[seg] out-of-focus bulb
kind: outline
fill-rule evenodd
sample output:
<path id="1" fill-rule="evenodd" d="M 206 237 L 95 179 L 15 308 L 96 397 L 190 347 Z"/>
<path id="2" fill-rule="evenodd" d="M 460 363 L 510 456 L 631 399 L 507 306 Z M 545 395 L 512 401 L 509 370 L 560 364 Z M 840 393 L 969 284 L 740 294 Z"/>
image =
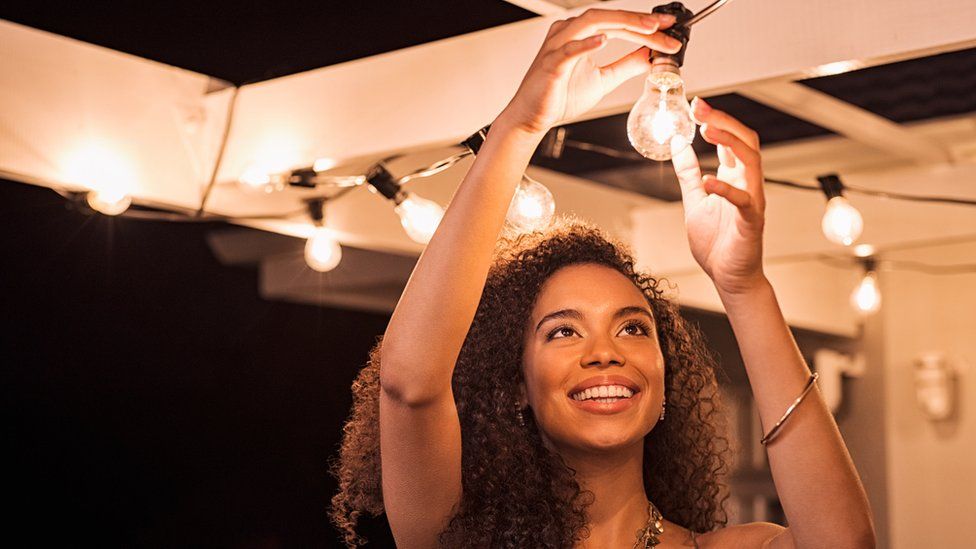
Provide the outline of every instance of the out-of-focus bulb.
<path id="1" fill-rule="evenodd" d="M 90 207 L 103 214 L 112 216 L 122 214 L 131 204 L 131 197 L 120 189 L 103 189 L 101 190 L 92 190 L 87 193 L 86 200 Z"/>
<path id="2" fill-rule="evenodd" d="M 400 216 L 402 225 L 410 238 L 418 243 L 427 244 L 436 230 L 444 214 L 444 209 L 434 201 L 422 198 L 411 192 L 406 192 L 406 198 L 394 207 L 394 211 Z"/>
<path id="3" fill-rule="evenodd" d="M 863 316 L 867 316 L 876 312 L 880 309 L 881 303 L 881 296 L 877 281 L 877 277 L 875 271 L 868 271 L 851 296 L 851 303 L 857 312 Z"/>
<path id="4" fill-rule="evenodd" d="M 325 272 L 333 269 L 340 263 L 342 254 L 341 247 L 326 227 L 318 227 L 312 236 L 307 240 L 304 253 L 306 262 L 310 268 L 320 272 Z"/>
<path id="5" fill-rule="evenodd" d="M 279 173 L 273 173 L 261 166 L 256 165 L 250 167 L 242 174 L 238 180 L 239 187 L 246 192 L 254 194 L 269 194 L 285 189 L 286 176 Z"/>
<path id="6" fill-rule="evenodd" d="M 532 179 L 524 174 L 514 194 L 507 214 L 506 220 L 513 229 L 519 232 L 529 232 L 542 229 L 549 225 L 554 214 L 555 206 L 552 194 L 546 186 Z"/>
<path id="7" fill-rule="evenodd" d="M 822 219 L 822 230 L 828 240 L 848 247 L 859 238 L 863 229 L 863 220 L 861 214 L 842 196 L 835 196 L 828 200 L 825 213 Z"/>
<path id="8" fill-rule="evenodd" d="M 690 106 L 685 96 L 683 81 L 675 68 L 652 72 L 646 80 L 642 97 L 635 103 L 628 117 L 627 128 L 628 137 L 633 147 L 642 155 L 650 159 L 662 161 L 667 160 L 692 142 L 696 131 L 696 126 L 692 119 Z"/>

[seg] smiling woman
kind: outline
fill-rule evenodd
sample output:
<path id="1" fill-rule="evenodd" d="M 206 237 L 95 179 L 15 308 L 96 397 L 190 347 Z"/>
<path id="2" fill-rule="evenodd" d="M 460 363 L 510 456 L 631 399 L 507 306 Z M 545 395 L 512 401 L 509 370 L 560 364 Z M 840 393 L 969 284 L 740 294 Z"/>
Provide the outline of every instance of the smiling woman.
<path id="1" fill-rule="evenodd" d="M 586 112 L 622 82 L 649 69 L 648 48 L 676 52 L 680 44 L 657 31 L 675 24 L 674 16 L 592 9 L 553 24 L 513 100 L 492 124 L 481 149 L 409 279 L 385 333 L 353 387 L 354 405 L 334 471 L 341 484 L 331 514 L 351 546 L 358 542 L 355 529 L 359 514 L 385 512 L 398 547 L 611 548 L 636 547 L 796 547 L 873 548 L 875 541 L 869 504 L 823 396 L 815 391 L 799 406 L 813 382 L 763 271 L 762 249 L 765 203 L 758 135 L 733 117 L 695 98 L 691 110 L 705 140 L 716 145 L 720 164 L 717 175 L 703 177 L 693 147 L 672 147 L 672 163 L 680 183 L 690 252 L 715 285 L 736 336 L 762 423 L 784 428 L 767 451 L 775 485 L 790 526 L 756 523 L 725 527 L 722 478 L 729 470 L 728 442 L 723 433 L 714 362 L 698 331 L 687 326 L 655 277 L 635 270 L 631 250 L 588 223 L 565 216 L 545 230 L 499 238 L 505 215 L 533 151 L 553 124 Z M 587 54 L 604 46 L 609 36 L 644 45 L 607 66 L 598 67 Z"/>
<path id="2" fill-rule="evenodd" d="M 647 521 L 644 492 L 666 518 L 663 540 L 686 541 L 688 530 L 707 531 L 727 521 L 721 506 L 723 476 L 729 469 L 728 445 L 721 427 L 721 413 L 714 363 L 698 331 L 684 322 L 675 303 L 664 298 L 663 282 L 635 271 L 627 247 L 582 219 L 563 215 L 547 230 L 500 239 L 482 297 L 456 362 L 452 382 L 462 453 L 463 499 L 440 539 L 444 547 L 569 547 L 585 538 L 595 518 L 593 501 L 601 501 L 601 509 L 622 509 L 635 494 L 643 499 L 635 528 Z M 379 479 L 388 482 L 380 447 L 381 363 L 384 344 L 377 344 L 353 388 L 355 401 L 336 468 L 341 490 L 333 500 L 333 518 L 354 544 L 356 517 L 364 511 L 377 515 L 386 511 L 397 535 L 396 518 L 386 509 Z M 634 391 L 632 398 L 607 403 L 576 401 L 570 396 L 583 390 L 590 395 L 608 394 L 611 385 Z M 435 452 L 440 441 L 434 437 L 422 443 Z M 421 512 L 431 519 L 436 508 L 427 503 Z M 397 368 L 393 358 L 381 368 Z M 414 546 L 398 536 L 398 546 Z M 666 420 L 660 420 L 666 395 Z"/>

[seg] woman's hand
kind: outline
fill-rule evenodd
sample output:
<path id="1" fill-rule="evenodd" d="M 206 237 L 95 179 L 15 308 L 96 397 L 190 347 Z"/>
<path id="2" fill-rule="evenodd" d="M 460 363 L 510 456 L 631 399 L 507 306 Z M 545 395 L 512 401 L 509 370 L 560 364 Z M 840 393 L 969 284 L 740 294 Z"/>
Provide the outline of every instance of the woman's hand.
<path id="1" fill-rule="evenodd" d="M 717 176 L 707 175 L 703 179 L 697 158 L 691 146 L 675 153 L 672 161 L 681 186 L 689 243 L 693 256 L 721 292 L 728 295 L 745 293 L 766 281 L 762 265 L 762 244 L 765 202 L 758 134 L 723 111 L 713 109 L 697 96 L 692 103 L 692 115 L 701 124 L 700 133 L 706 141 L 716 145 L 720 163 Z"/>
<path id="2" fill-rule="evenodd" d="M 670 27 L 675 21 L 672 15 L 640 13 L 621 10 L 589 9 L 578 16 L 554 22 L 515 95 L 499 117 L 515 127 L 533 134 L 543 134 L 562 120 L 571 119 L 591 109 L 608 93 L 627 80 L 650 69 L 649 48 L 673 54 L 681 48 L 678 40 L 656 31 Z M 603 67 L 598 67 L 588 55 L 602 48 L 609 38 L 618 38 L 634 42 L 642 47 Z"/>

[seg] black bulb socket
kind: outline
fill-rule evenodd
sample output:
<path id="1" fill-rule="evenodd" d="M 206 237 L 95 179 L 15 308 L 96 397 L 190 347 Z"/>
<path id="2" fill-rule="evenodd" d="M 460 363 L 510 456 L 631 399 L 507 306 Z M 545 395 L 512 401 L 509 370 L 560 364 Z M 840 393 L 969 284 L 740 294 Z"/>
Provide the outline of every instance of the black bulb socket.
<path id="1" fill-rule="evenodd" d="M 396 201 L 400 190 L 400 186 L 390 173 L 382 164 L 375 164 L 369 170 L 366 175 L 367 181 L 375 190 L 388 199 Z"/>
<path id="2" fill-rule="evenodd" d="M 838 175 L 834 174 L 828 174 L 816 177 L 828 201 L 835 197 L 843 196 L 843 189 L 844 187 Z"/>
<path id="3" fill-rule="evenodd" d="M 687 46 L 690 39 L 690 28 L 684 24 L 695 15 L 695 14 L 680 2 L 671 2 L 671 3 L 659 5 L 653 8 L 651 13 L 670 15 L 674 16 L 676 20 L 672 26 L 666 29 L 659 31 L 677 40 L 681 43 L 681 47 L 677 53 L 666 53 L 651 49 L 650 61 L 659 58 L 669 58 L 676 67 L 682 67 Z"/>

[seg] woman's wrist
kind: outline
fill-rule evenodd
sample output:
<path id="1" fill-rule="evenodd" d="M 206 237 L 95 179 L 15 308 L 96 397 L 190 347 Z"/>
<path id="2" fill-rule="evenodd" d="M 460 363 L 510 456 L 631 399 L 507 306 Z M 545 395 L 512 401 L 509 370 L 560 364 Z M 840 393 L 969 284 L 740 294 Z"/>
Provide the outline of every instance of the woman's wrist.
<path id="1" fill-rule="evenodd" d="M 491 129 L 489 133 L 496 131 L 496 127 L 501 132 L 513 134 L 518 138 L 525 141 L 535 141 L 537 145 L 544 137 L 547 131 L 540 131 L 532 129 L 520 124 L 511 117 L 506 110 L 499 114 L 491 125 Z"/>
<path id="2" fill-rule="evenodd" d="M 734 284 L 721 284 L 715 283 L 715 287 L 723 303 L 730 304 L 735 304 L 747 301 L 755 296 L 771 290 L 772 286 L 765 274 L 762 272 L 747 280 L 736 281 Z"/>

